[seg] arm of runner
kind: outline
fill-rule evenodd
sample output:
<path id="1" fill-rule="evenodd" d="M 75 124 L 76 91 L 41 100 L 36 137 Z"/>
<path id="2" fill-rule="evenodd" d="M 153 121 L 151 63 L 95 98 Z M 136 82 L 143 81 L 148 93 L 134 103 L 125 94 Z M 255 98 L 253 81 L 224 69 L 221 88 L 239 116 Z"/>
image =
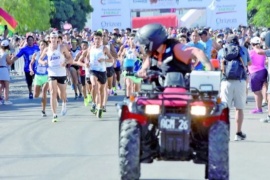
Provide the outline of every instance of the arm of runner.
<path id="1" fill-rule="evenodd" d="M 85 66 L 85 63 L 82 61 L 86 58 L 87 54 L 88 51 L 83 51 L 83 52 L 77 55 L 75 59 L 75 61 L 73 61 L 73 65 L 74 64 L 81 66 Z M 78 57 L 78 59 L 76 62 L 76 58 Z"/>
<path id="2" fill-rule="evenodd" d="M 124 45 L 121 45 L 119 50 L 118 55 L 119 56 L 121 57 L 122 52 L 124 51 Z"/>
<path id="3" fill-rule="evenodd" d="M 34 53 L 32 57 L 31 61 L 29 65 L 30 75 L 33 75 L 34 73 L 33 69 L 33 65 L 35 61 L 36 55 L 36 53 Z"/>
<path id="4" fill-rule="evenodd" d="M 70 52 L 67 47 L 68 46 L 62 45 L 61 48 L 63 53 L 65 57 L 65 61 L 62 63 L 62 67 L 63 65 L 64 67 L 68 64 L 73 64 L 73 61 L 72 56 Z"/>
<path id="5" fill-rule="evenodd" d="M 119 55 L 120 63 L 123 64 L 124 58 L 126 51 L 126 49 L 123 49 L 122 53 Z"/>
<path id="6" fill-rule="evenodd" d="M 112 59 L 114 59 L 112 55 L 111 55 L 109 50 L 105 45 L 104 48 L 104 54 L 106 54 L 108 58 L 109 59 L 103 58 L 102 58 L 97 61 L 101 62 L 103 61 L 108 62 L 113 62 L 114 60 Z"/>
<path id="7" fill-rule="evenodd" d="M 213 68 L 210 61 L 209 60 L 202 50 L 199 49 L 194 47 L 187 47 L 182 44 L 176 44 L 173 50 L 175 55 L 177 59 L 178 60 L 186 64 L 189 64 L 191 61 L 191 59 L 196 59 L 202 63 L 206 69 L 210 71 L 214 69 Z"/>
<path id="8" fill-rule="evenodd" d="M 45 48 L 42 53 L 39 59 L 38 63 L 39 63 L 45 66 L 46 65 L 49 63 L 46 61 L 44 61 L 44 59 L 46 56 L 46 54 L 48 50 L 48 48 Z"/>

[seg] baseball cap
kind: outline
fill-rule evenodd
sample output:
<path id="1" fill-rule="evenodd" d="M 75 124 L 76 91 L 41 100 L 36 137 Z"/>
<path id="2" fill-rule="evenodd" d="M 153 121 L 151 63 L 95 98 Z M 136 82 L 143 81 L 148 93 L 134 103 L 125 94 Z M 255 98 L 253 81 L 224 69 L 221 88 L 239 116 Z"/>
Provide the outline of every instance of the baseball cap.
<path id="1" fill-rule="evenodd" d="M 253 37 L 250 42 L 252 43 L 250 44 L 260 44 L 261 41 L 259 37 Z"/>
<path id="2" fill-rule="evenodd" d="M 2 41 L 1 42 L 1 46 L 5 47 L 9 46 L 9 41 L 8 40 L 4 40 Z"/>
<path id="3" fill-rule="evenodd" d="M 58 33 L 54 31 L 50 33 L 50 37 L 58 37 Z"/>

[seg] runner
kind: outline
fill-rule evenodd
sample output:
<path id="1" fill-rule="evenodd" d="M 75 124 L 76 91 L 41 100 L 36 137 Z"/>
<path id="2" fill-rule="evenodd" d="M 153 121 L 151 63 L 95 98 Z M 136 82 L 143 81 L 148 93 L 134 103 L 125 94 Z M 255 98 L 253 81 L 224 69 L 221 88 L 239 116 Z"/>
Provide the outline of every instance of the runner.
<path id="1" fill-rule="evenodd" d="M 135 34 L 130 34 L 129 38 L 128 45 L 123 51 L 121 55 L 123 62 L 123 67 L 125 71 L 123 73 L 125 78 L 124 83 L 125 81 L 126 91 L 126 99 L 129 99 L 130 95 L 139 90 L 139 86 L 142 80 L 141 78 L 136 78 L 134 75 L 136 70 L 137 72 L 140 68 L 140 63 L 141 65 L 139 58 L 143 58 L 144 51 L 143 50 L 140 46 L 136 46 L 136 45 L 134 42 L 134 40 Z M 136 63 L 136 67 L 135 69 L 135 65 Z"/>
<path id="2" fill-rule="evenodd" d="M 58 45 L 57 42 L 58 38 L 58 34 L 56 32 L 52 32 L 50 35 L 50 40 L 51 42 L 48 47 L 43 52 L 39 60 L 39 63 L 43 65 L 47 65 L 48 63 L 48 68 L 49 84 L 51 96 L 50 99 L 51 108 L 53 113 L 53 118 L 52 122 L 56 122 L 58 121 L 57 112 L 56 114 L 57 102 L 57 90 L 61 91 L 59 93 L 62 100 L 62 108 L 61 115 L 65 115 L 67 111 L 67 105 L 66 100 L 67 102 L 66 91 L 66 83 L 65 85 L 66 77 L 67 73 L 65 68 L 67 64 L 72 64 L 72 58 L 69 51 L 65 45 Z M 44 62 L 44 59 L 47 54 L 48 60 Z"/>
<path id="3" fill-rule="evenodd" d="M 80 59 L 80 58 L 83 54 L 85 52 L 87 53 L 88 46 L 88 42 L 86 41 L 82 41 L 81 45 L 81 49 L 83 49 L 77 55 L 75 59 L 74 60 L 73 64 L 81 66 L 79 70 L 80 72 L 80 76 L 82 87 L 84 99 L 84 105 L 87 106 L 92 101 L 91 92 L 91 87 L 90 76 L 89 69 L 86 65 L 86 59 Z M 80 60 L 82 61 L 77 61 Z M 87 81 L 87 85 L 86 83 Z"/>
<path id="4" fill-rule="evenodd" d="M 31 61 L 32 57 L 32 56 L 35 52 L 39 51 L 39 47 L 36 45 L 34 45 L 34 37 L 32 36 L 28 36 L 27 39 L 27 46 L 23 47 L 18 53 L 17 55 L 12 58 L 12 60 L 13 62 L 17 60 L 19 58 L 23 56 L 24 56 L 24 69 L 26 81 L 28 87 L 29 93 L 29 99 L 33 99 L 32 86 L 34 76 L 31 76 L 30 73 L 29 65 Z"/>
<path id="5" fill-rule="evenodd" d="M 90 79 L 92 87 L 91 96 L 92 94 L 93 101 L 91 109 L 91 113 L 92 112 L 97 115 L 98 118 L 101 118 L 103 110 L 102 110 L 104 99 L 104 86 L 107 80 L 106 67 L 106 62 L 112 62 L 113 58 L 110 53 L 107 47 L 102 45 L 102 33 L 100 32 L 95 32 L 94 35 L 94 41 L 93 45 L 89 48 L 88 52 L 83 54 L 83 56 L 81 56 L 79 61 L 87 57 L 89 60 L 89 65 L 87 64 L 89 67 L 90 64 Z M 108 59 L 106 57 L 107 55 Z"/>
<path id="6" fill-rule="evenodd" d="M 69 69 L 71 77 L 72 83 L 72 89 L 74 90 L 75 96 L 75 101 L 78 98 L 82 98 L 82 92 L 81 85 L 79 79 L 79 66 L 78 66 L 74 64 L 72 64 Z M 80 51 L 77 45 L 78 42 L 77 41 L 74 37 L 71 41 L 72 48 L 70 50 L 72 57 L 72 58 L 74 61 L 77 55 Z M 78 94 L 78 90 L 79 92 L 79 97 Z"/>
<path id="7" fill-rule="evenodd" d="M 47 102 L 47 96 L 48 86 L 48 70 L 47 72 L 48 65 L 44 66 L 39 63 L 38 62 L 39 59 L 41 54 L 43 51 L 48 45 L 48 43 L 44 40 L 42 40 L 39 45 L 40 49 L 41 50 L 35 53 L 34 53 L 29 67 L 30 71 L 30 75 L 35 75 L 34 82 L 34 97 L 37 98 L 39 97 L 41 90 L 42 92 L 42 101 L 41 99 L 42 105 L 42 113 L 41 111 L 42 117 L 46 117 L 47 116 L 45 111 Z M 34 66 L 35 68 L 32 67 Z"/>
<path id="8" fill-rule="evenodd" d="M 110 95 L 114 95 L 115 92 L 114 92 L 112 88 L 113 82 L 113 77 L 115 73 L 114 71 L 114 67 L 115 61 L 117 58 L 117 54 L 114 47 L 111 43 L 108 42 L 108 31 L 103 31 L 103 45 L 107 47 L 110 52 L 110 53 L 113 57 L 113 61 L 111 62 L 104 62 L 106 63 L 107 81 L 104 88 L 105 94 L 103 105 L 103 112 L 106 112 L 106 104 L 108 100 L 108 96 Z M 109 91 L 108 92 L 108 93 L 105 92 Z"/>

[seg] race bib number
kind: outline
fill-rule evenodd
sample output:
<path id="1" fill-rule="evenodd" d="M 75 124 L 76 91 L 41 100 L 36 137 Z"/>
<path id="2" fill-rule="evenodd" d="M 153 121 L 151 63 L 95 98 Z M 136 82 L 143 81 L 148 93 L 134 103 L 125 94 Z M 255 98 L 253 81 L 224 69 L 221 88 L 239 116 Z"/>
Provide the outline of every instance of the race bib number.
<path id="1" fill-rule="evenodd" d="M 41 74 L 45 74 L 47 70 L 46 66 L 37 66 L 37 72 Z"/>

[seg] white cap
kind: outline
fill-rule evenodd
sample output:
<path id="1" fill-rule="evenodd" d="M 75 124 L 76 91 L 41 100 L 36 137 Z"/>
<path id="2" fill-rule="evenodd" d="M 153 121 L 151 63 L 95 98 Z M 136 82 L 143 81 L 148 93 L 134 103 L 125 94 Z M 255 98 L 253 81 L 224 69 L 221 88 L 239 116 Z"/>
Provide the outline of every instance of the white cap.
<path id="1" fill-rule="evenodd" d="M 264 39 L 267 33 L 268 32 L 263 32 L 260 34 L 260 38 Z"/>
<path id="2" fill-rule="evenodd" d="M 250 44 L 260 44 L 261 41 L 259 37 L 253 37 L 250 42 L 252 43 Z"/>
<path id="3" fill-rule="evenodd" d="M 1 42 L 1 46 L 5 47 L 9 46 L 9 41 L 8 40 L 4 40 L 2 41 Z"/>
<path id="4" fill-rule="evenodd" d="M 58 33 L 56 32 L 51 32 L 50 35 L 50 37 L 58 37 Z"/>

